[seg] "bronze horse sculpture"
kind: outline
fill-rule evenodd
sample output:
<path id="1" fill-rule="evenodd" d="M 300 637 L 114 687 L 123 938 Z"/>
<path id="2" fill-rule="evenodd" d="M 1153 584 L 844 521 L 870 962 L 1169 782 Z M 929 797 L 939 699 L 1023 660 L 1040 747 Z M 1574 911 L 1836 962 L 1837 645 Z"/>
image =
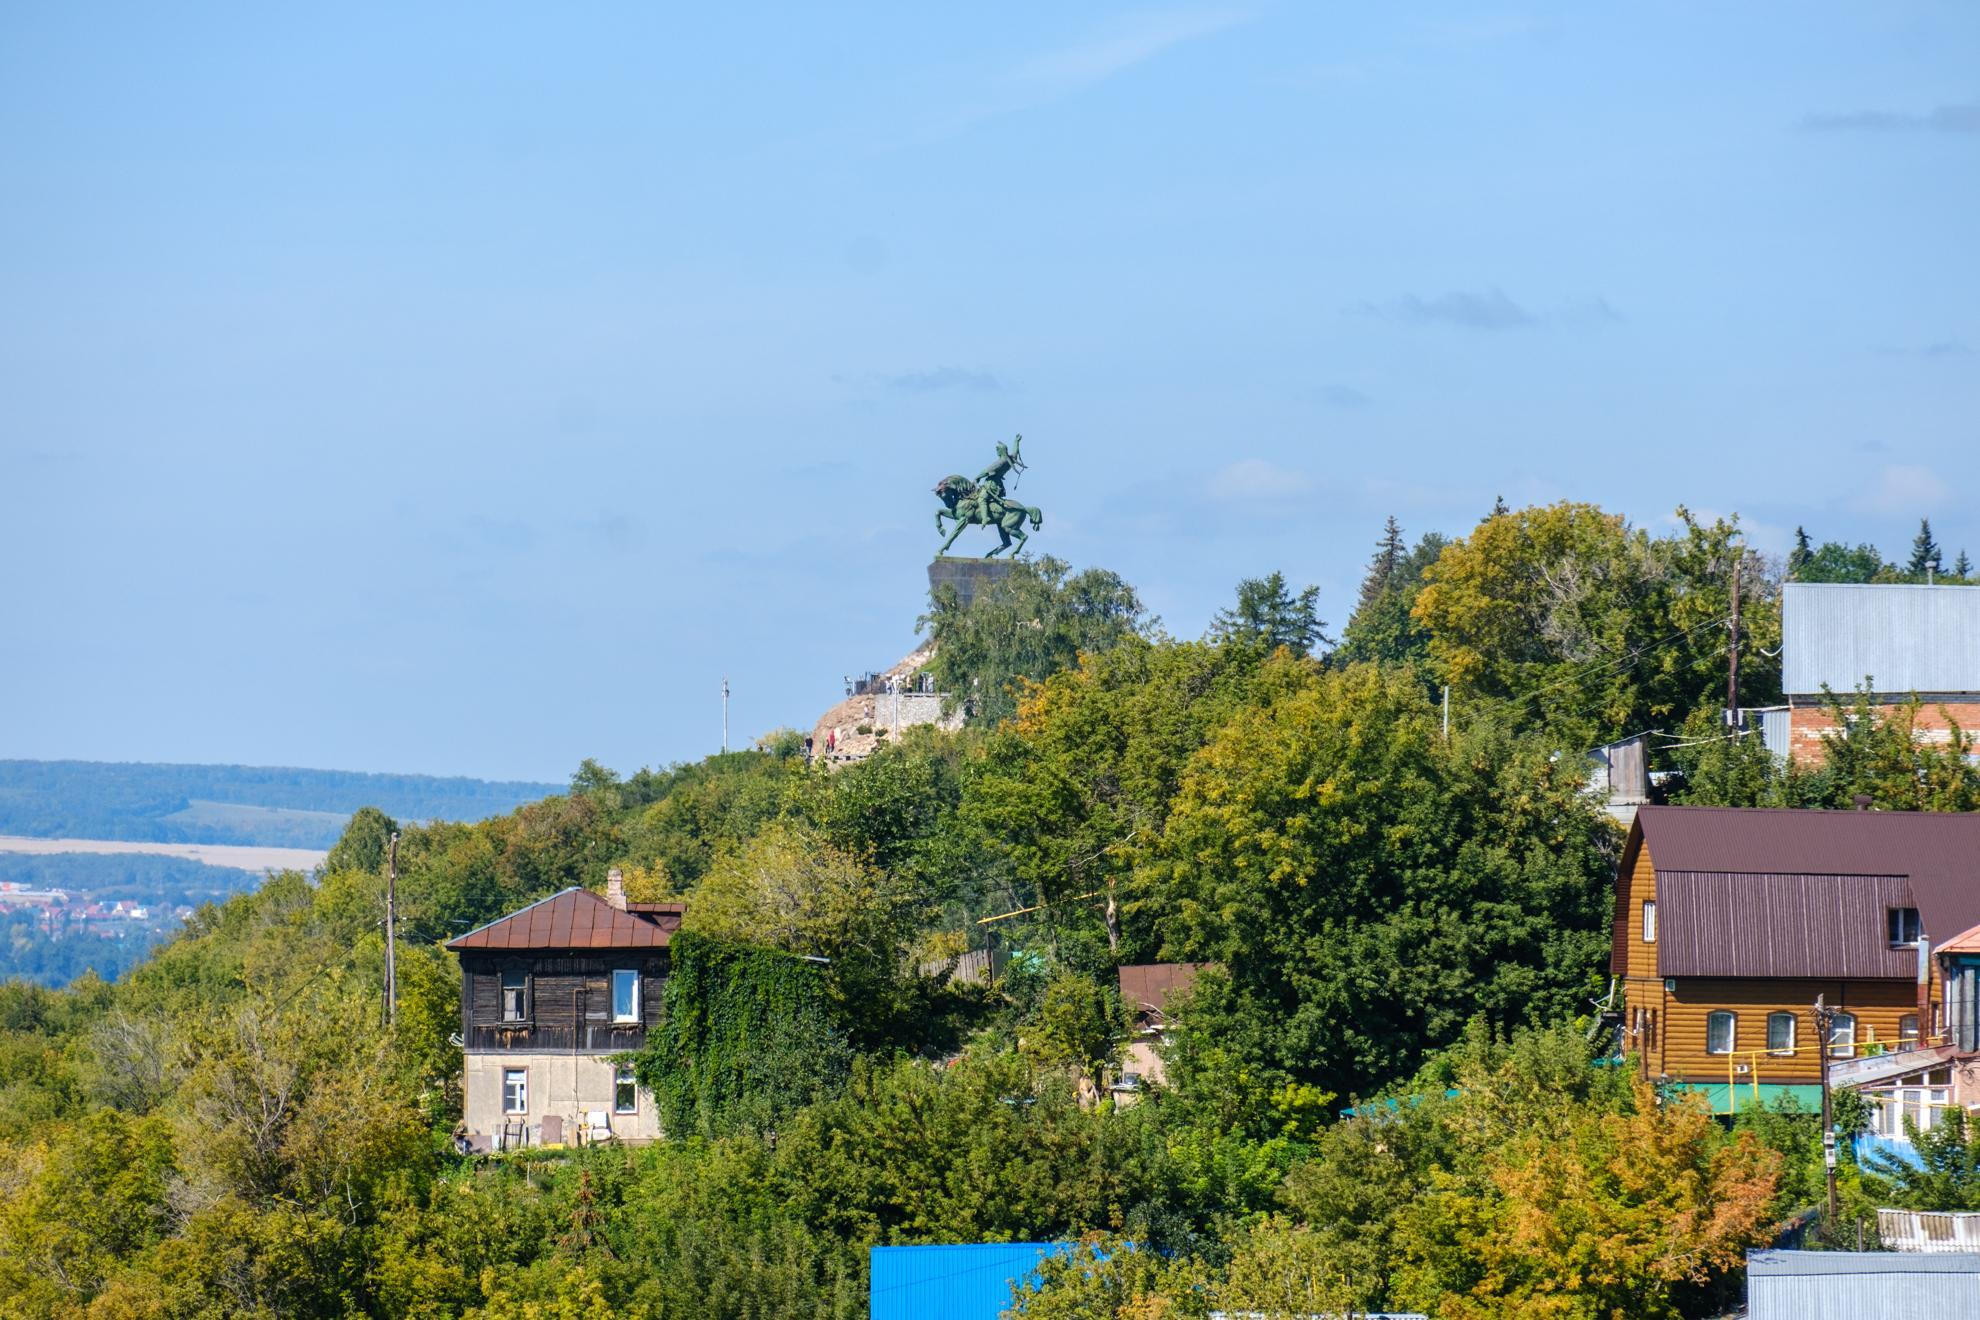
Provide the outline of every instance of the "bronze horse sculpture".
<path id="1" fill-rule="evenodd" d="M 1028 521 L 1033 531 L 1042 527 L 1042 511 L 1010 499 L 1003 483 L 1007 474 L 1024 471 L 1025 465 L 1020 457 L 1021 435 L 1009 449 L 999 441 L 997 461 L 980 473 L 974 482 L 954 473 L 942 479 L 933 490 L 945 507 L 936 511 L 935 520 L 938 535 L 943 529 L 943 519 L 952 519 L 956 524 L 937 554 L 945 554 L 964 529 L 970 526 L 985 526 L 998 531 L 1001 543 L 986 553 L 985 558 L 1022 547 L 1027 539 L 1024 524 Z"/>

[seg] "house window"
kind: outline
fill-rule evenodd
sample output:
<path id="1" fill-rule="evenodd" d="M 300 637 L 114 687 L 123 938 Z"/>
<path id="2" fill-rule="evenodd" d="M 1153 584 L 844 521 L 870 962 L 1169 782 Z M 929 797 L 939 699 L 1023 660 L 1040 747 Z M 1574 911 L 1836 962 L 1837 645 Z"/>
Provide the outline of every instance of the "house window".
<path id="1" fill-rule="evenodd" d="M 637 1113 L 637 1087 L 633 1069 L 629 1066 L 622 1065 L 615 1070 L 614 1099 L 614 1113 L 621 1115 L 629 1115 Z"/>
<path id="2" fill-rule="evenodd" d="M 1919 1038 L 1919 1019 L 1917 1014 L 1905 1014 L 1899 1018 L 1899 1041 L 1901 1045 L 1917 1045 Z"/>
<path id="3" fill-rule="evenodd" d="M 500 974 L 500 995 L 501 1017 L 504 1022 L 519 1022 L 528 1020 L 528 973 L 522 970 L 504 971 Z"/>
<path id="4" fill-rule="evenodd" d="M 1642 942 L 1654 945 L 1656 941 L 1656 903 L 1653 899 L 1642 903 Z"/>
<path id="5" fill-rule="evenodd" d="M 519 1115 L 528 1113 L 527 1074 L 526 1069 L 504 1069 L 503 1074 L 502 1094 L 504 1114 Z"/>
<path id="6" fill-rule="evenodd" d="M 1792 1054 L 1795 1046 L 1796 1018 L 1793 1012 L 1775 1012 L 1768 1015 L 1768 1050 L 1777 1054 Z"/>
<path id="7" fill-rule="evenodd" d="M 1707 1016 L 1707 1054 L 1729 1054 L 1733 1052 L 1736 1044 L 1736 1015 L 1728 1011 L 1713 1011 Z"/>
<path id="8" fill-rule="evenodd" d="M 639 972 L 629 969 L 614 969 L 611 975 L 612 1011 L 614 1023 L 635 1023 L 640 1021 Z"/>
<path id="9" fill-rule="evenodd" d="M 1839 1012 L 1832 1015 L 1827 1043 L 1831 1057 L 1846 1058 L 1854 1056 L 1856 1041 L 1856 1019 L 1852 1014 Z"/>
<path id="10" fill-rule="evenodd" d="M 1916 945 L 1922 936 L 1917 908 L 1904 907 L 1887 909 L 1888 939 L 1891 946 Z"/>

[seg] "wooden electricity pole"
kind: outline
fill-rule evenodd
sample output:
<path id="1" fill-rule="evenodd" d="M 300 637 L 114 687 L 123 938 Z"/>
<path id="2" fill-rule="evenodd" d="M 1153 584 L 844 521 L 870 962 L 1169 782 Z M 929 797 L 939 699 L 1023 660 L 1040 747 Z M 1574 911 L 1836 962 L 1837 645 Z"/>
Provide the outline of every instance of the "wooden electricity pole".
<path id="1" fill-rule="evenodd" d="M 388 880 L 386 894 L 385 938 L 385 1016 L 388 1029 L 396 1026 L 396 975 L 395 952 L 396 902 L 396 855 L 399 837 L 395 830 L 390 836 L 388 847 Z"/>

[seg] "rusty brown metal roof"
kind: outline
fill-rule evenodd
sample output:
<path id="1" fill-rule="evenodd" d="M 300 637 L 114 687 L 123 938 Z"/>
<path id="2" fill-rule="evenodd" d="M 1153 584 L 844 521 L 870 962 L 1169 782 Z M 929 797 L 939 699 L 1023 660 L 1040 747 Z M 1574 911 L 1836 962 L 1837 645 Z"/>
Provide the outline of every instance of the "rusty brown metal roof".
<path id="1" fill-rule="evenodd" d="M 1637 846 L 1647 846 L 1659 881 L 1659 969 L 1671 975 L 1837 976 L 1841 967 L 1889 966 L 1889 971 L 1849 971 L 1852 976 L 1915 976 L 1916 953 L 1888 950 L 1883 907 L 1916 906 L 1928 939 L 1949 939 L 1980 922 L 1980 814 L 1651 806 L 1640 808 L 1622 863 L 1628 868 Z"/>
<path id="2" fill-rule="evenodd" d="M 1121 997 L 1130 1012 L 1166 1013 L 1165 1004 L 1170 995 L 1185 992 L 1192 987 L 1198 972 L 1206 963 L 1157 963 L 1119 966 L 1117 974 Z"/>
<path id="3" fill-rule="evenodd" d="M 665 947 L 681 924 L 683 904 L 636 905 L 664 911 L 620 910 L 589 890 L 573 886 L 459 937 L 445 945 L 451 950 L 579 949 Z"/>

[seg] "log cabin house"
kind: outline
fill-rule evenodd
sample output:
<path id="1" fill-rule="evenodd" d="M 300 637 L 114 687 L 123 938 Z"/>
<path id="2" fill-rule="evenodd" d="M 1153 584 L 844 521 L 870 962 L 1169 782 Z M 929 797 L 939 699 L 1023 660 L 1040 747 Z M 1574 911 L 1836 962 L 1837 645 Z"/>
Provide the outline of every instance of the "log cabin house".
<path id="1" fill-rule="evenodd" d="M 574 886 L 470 932 L 446 944 L 461 959 L 461 1037 L 464 1047 L 463 1143 L 478 1150 L 608 1139 L 646 1142 L 662 1135 L 652 1098 L 637 1084 L 621 1057 L 642 1047 L 660 1012 L 661 994 L 669 968 L 668 944 L 682 922 L 684 904 L 627 902 L 619 873 L 612 871 L 605 897 Z"/>
<path id="2" fill-rule="evenodd" d="M 1819 1104 L 1820 1048 L 1827 1044 L 1833 1084 L 1892 1089 L 1902 1083 L 1938 1081 L 1960 1050 L 1945 1034 L 1946 960 L 1933 956 L 1934 938 L 1948 945 L 1980 923 L 1980 815 L 1681 807 L 1646 805 L 1630 827 L 1616 879 L 1611 969 L 1621 988 L 1622 1043 L 1648 1077 L 1702 1092 L 1721 1114 L 1790 1094 L 1810 1109 Z M 1826 1043 L 1817 1040 L 1814 1006 L 1819 997 L 1834 1015 Z"/>

